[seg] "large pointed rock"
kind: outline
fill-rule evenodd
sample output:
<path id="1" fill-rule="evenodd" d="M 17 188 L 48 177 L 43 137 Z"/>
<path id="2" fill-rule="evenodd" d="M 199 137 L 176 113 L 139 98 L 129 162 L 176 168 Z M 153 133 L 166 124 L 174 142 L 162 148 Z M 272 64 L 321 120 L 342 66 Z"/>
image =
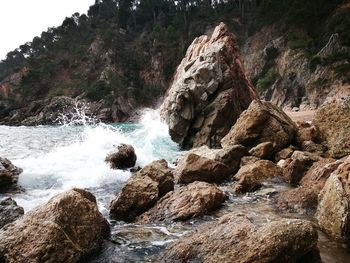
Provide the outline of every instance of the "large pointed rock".
<path id="1" fill-rule="evenodd" d="M 98 210 L 95 197 L 90 193 L 81 189 L 74 189 L 58 195 L 53 198 L 47 203 L 31 211 L 18 220 L 13 223 L 9 224 L 0 230 L 0 256 L 1 262 L 14 263 L 54 262 L 71 263 L 81 261 L 99 249 L 102 243 L 104 237 L 107 237 L 109 233 L 109 225 Z"/>
<path id="2" fill-rule="evenodd" d="M 172 139 L 184 147 L 196 147 L 204 145 L 212 146 L 218 146 L 221 140 L 235 123 L 241 112 L 247 108 L 252 100 L 258 97 L 251 83 L 245 74 L 243 65 L 240 59 L 234 38 L 225 25 L 222 22 L 214 31 L 211 36 L 202 36 L 195 39 L 188 49 L 186 55 L 178 67 L 174 77 L 173 83 L 161 108 L 161 114 L 169 126 L 169 131 Z"/>
<path id="3" fill-rule="evenodd" d="M 243 112 L 235 124 L 226 136 L 222 139 L 221 143 L 224 148 L 230 145 L 241 144 L 247 147 L 253 147 L 265 142 L 271 142 L 273 145 L 273 149 L 277 152 L 288 146 L 294 142 L 297 130 L 296 124 L 279 108 L 270 102 L 254 100 L 246 111 Z"/>

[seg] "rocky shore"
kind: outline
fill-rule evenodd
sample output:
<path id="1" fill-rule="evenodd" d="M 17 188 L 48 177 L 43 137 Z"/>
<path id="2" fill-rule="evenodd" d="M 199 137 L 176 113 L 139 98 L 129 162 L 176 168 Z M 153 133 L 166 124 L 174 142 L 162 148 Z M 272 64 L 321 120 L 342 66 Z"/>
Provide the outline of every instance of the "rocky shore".
<path id="1" fill-rule="evenodd" d="M 179 157 L 174 168 L 164 160 L 157 160 L 141 168 L 134 168 L 137 156 L 132 146 L 123 144 L 107 155 L 106 162 L 114 169 L 132 169 L 132 175 L 110 203 L 110 219 L 146 226 L 159 224 L 166 225 L 209 217 L 209 222 L 201 223 L 197 227 L 166 246 L 153 262 L 235 262 L 239 263 L 298 262 L 321 262 L 318 245 L 318 230 L 325 233 L 331 238 L 350 246 L 350 97 L 334 100 L 318 109 L 312 122 L 295 122 L 280 108 L 270 102 L 260 100 L 246 75 L 235 46 L 234 39 L 224 24 L 220 24 L 214 31 L 211 37 L 200 37 L 193 42 L 175 75 L 174 82 L 161 108 L 161 114 L 168 124 L 171 137 L 182 146 L 190 150 Z M 82 189 L 73 189 L 56 196 L 46 203 L 24 215 L 22 210 L 11 200 L 0 202 L 0 216 L 3 226 L 0 230 L 0 262 L 82 262 L 100 251 L 103 241 L 109 239 L 110 231 L 108 222 L 98 210 L 96 199 L 90 192 Z M 288 185 L 288 190 L 275 191 L 268 195 L 268 202 L 277 211 L 274 220 L 257 220 L 241 212 L 232 212 L 227 205 L 231 197 L 244 198 L 247 194 L 257 191 L 270 181 Z M 6 159 L 0 159 L 0 190 L 5 191 L 16 186 L 20 169 L 14 166 Z M 299 219 L 284 216 L 286 213 L 309 215 Z"/>

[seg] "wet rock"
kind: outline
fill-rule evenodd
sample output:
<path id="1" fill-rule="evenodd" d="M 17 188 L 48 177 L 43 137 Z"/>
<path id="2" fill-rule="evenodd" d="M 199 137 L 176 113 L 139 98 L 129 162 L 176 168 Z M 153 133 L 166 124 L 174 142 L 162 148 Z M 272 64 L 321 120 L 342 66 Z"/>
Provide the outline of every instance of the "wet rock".
<path id="1" fill-rule="evenodd" d="M 263 181 L 277 177 L 282 177 L 282 169 L 272 162 L 265 160 L 260 160 L 250 164 L 246 165 L 240 168 L 239 172 L 233 177 L 237 181 L 234 186 L 234 190 L 239 193 L 251 192 L 257 190 L 261 185 Z"/>
<path id="2" fill-rule="evenodd" d="M 204 157 L 220 162 L 224 164 L 230 169 L 231 173 L 235 173 L 238 171 L 242 157 L 249 155 L 248 151 L 244 146 L 240 145 L 234 145 L 223 149 L 211 149 L 207 146 L 203 146 L 198 148 L 191 149 L 189 153 L 193 153 L 198 155 Z"/>
<path id="3" fill-rule="evenodd" d="M 118 220 L 132 221 L 139 215 L 151 208 L 157 201 L 157 200 L 168 192 L 174 189 L 173 175 L 165 160 L 160 160 L 151 163 L 133 175 L 127 182 L 122 189 L 122 191 L 111 201 L 110 210 L 111 217 Z"/>
<path id="4" fill-rule="evenodd" d="M 251 155 L 261 159 L 271 159 L 275 152 L 273 144 L 270 142 L 263 142 L 265 143 L 261 143 L 251 149 L 249 152 Z"/>
<path id="5" fill-rule="evenodd" d="M 254 100 L 246 111 L 244 111 L 226 136 L 222 139 L 221 143 L 223 147 L 235 144 L 241 144 L 247 147 L 251 147 L 266 142 L 271 142 L 275 150 L 279 151 L 293 143 L 297 130 L 296 124 L 279 108 L 271 103 L 270 102 Z"/>
<path id="6" fill-rule="evenodd" d="M 314 121 L 315 125 L 318 129 L 322 138 L 327 141 L 329 148 L 329 152 L 332 158 L 340 158 L 346 156 L 350 154 L 350 121 L 349 123 L 350 115 L 350 96 L 340 101 L 336 101 L 327 104 L 317 110 Z"/>
<path id="7" fill-rule="evenodd" d="M 125 144 L 122 144 L 117 147 L 117 151 L 108 154 L 105 160 L 108 164 L 109 163 L 111 168 L 114 169 L 124 169 L 133 167 L 136 163 L 137 157 L 134 150 L 133 146 Z"/>
<path id="8" fill-rule="evenodd" d="M 182 237 L 169 246 L 167 248 L 162 258 L 164 262 L 220 262 L 243 263 L 260 263 L 277 262 L 292 263 L 301 261 L 305 257 L 317 246 L 317 241 L 318 237 L 316 228 L 309 221 L 290 219 L 283 219 L 268 223 L 260 227 L 253 224 L 246 216 L 233 214 L 229 214 L 224 216 L 215 222 L 205 224 L 186 236 Z"/>
<path id="9" fill-rule="evenodd" d="M 11 198 L 7 198 L 5 199 L 0 201 L 0 228 L 2 228 L 6 225 L 13 222 L 14 221 L 19 218 L 24 214 L 24 210 L 23 208 L 18 206 L 16 202 L 12 199 Z"/>
<path id="10" fill-rule="evenodd" d="M 22 172 L 23 170 L 13 165 L 12 162 L 5 158 L 0 158 L 0 192 L 5 192 L 17 188 L 16 184 L 17 186 L 18 177 Z"/>
<path id="11" fill-rule="evenodd" d="M 215 186 L 204 182 L 200 182 L 196 181 L 185 186 L 180 187 L 169 193 L 159 200 L 155 206 L 147 212 L 143 214 L 139 217 L 138 222 L 144 223 L 185 220 L 208 214 L 221 206 L 221 205 L 227 198 L 226 194 Z"/>
<path id="12" fill-rule="evenodd" d="M 175 169 L 175 177 L 177 182 L 181 184 L 187 184 L 196 181 L 202 181 L 212 183 L 219 183 L 229 178 L 230 175 L 232 174 L 228 166 L 227 166 L 221 162 L 217 161 L 191 153 L 189 153 L 183 158 L 179 161 L 177 166 Z"/>
<path id="13" fill-rule="evenodd" d="M 222 22 L 215 29 L 211 36 L 202 36 L 195 39 L 188 49 L 186 55 L 178 67 L 174 77 L 173 83 L 161 107 L 161 114 L 169 126 L 169 132 L 173 140 L 185 148 L 196 147 L 204 145 L 211 147 L 215 147 L 220 145 L 220 140 L 225 136 L 237 119 L 243 110 L 247 108 L 252 100 L 258 97 L 251 83 L 244 73 L 244 68 L 239 56 L 234 37 Z"/>
<path id="14" fill-rule="evenodd" d="M 275 161 L 277 162 L 283 159 L 285 159 L 290 158 L 296 149 L 294 146 L 290 146 L 288 147 L 283 149 L 277 153 L 276 153 L 275 157 Z"/>
<path id="15" fill-rule="evenodd" d="M 107 220 L 103 218 L 98 210 L 95 197 L 90 193 L 84 190 L 78 189 L 74 189 L 58 195 L 53 198 L 47 203 L 27 213 L 20 219 L 8 225 L 0 230 L 0 256 L 5 262 L 14 263 L 41 262 L 77 262 L 82 260 L 99 250 L 104 237 L 109 236 L 109 226 Z"/>
<path id="16" fill-rule="evenodd" d="M 276 204 L 277 208 L 282 210 L 286 210 L 303 214 L 309 214 L 313 215 L 316 211 L 318 200 L 318 195 L 314 190 L 303 187 L 297 187 L 299 188 L 292 189 L 279 193 L 274 197 Z"/>
<path id="17" fill-rule="evenodd" d="M 349 241 L 350 239 L 350 159 L 349 159 L 342 164 L 341 164 L 335 172 L 331 174 L 326 183 L 319 196 L 319 201 L 317 209 L 316 217 L 321 228 L 336 239 L 339 239 Z"/>

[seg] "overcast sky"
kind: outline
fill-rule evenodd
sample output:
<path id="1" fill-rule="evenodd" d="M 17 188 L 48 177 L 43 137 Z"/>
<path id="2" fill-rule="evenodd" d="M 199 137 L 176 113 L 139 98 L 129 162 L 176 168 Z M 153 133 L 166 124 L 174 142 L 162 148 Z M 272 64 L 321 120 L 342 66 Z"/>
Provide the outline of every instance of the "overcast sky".
<path id="1" fill-rule="evenodd" d="M 26 42 L 31 41 L 36 36 L 40 36 L 41 32 L 46 30 L 49 27 L 61 25 L 65 17 L 70 16 L 76 12 L 83 13 L 87 13 L 88 7 L 94 3 L 94 0 L 0 0 L 0 60 L 5 58 L 5 57 L 8 52 L 13 50 Z"/>

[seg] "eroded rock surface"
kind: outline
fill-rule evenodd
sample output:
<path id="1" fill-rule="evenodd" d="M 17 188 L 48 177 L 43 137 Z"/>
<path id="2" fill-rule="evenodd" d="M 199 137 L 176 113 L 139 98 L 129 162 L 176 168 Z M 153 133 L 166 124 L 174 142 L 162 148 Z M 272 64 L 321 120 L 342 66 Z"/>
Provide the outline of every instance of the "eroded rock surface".
<path id="1" fill-rule="evenodd" d="M 284 219 L 268 223 L 260 227 L 254 225 L 247 217 L 242 215 L 229 214 L 220 218 L 218 221 L 205 224 L 188 235 L 181 238 L 169 246 L 163 255 L 163 262 L 205 262 L 258 263 L 282 262 L 287 263 L 298 262 L 316 247 L 318 237 L 316 228 L 311 223 L 302 220 Z"/>
<path id="2" fill-rule="evenodd" d="M 130 168 L 134 166 L 135 166 L 137 158 L 135 151 L 132 145 L 122 144 L 118 146 L 116 151 L 109 153 L 106 158 L 105 161 L 111 165 L 109 166 L 113 169 L 123 169 Z"/>
<path id="3" fill-rule="evenodd" d="M 20 219 L 8 225 L 4 228 L 0 230 L 0 256 L 5 262 L 12 263 L 45 262 L 77 262 L 98 251 L 103 240 L 109 233 L 109 225 L 98 210 L 95 197 L 90 193 L 81 189 L 74 189 L 58 195 L 53 198 L 47 203 L 27 213 Z"/>
<path id="4" fill-rule="evenodd" d="M 177 188 L 173 191 L 168 193 L 162 198 L 157 203 L 153 208 L 139 217 L 138 221 L 143 223 L 171 221 L 185 220 L 207 214 L 221 206 L 221 205 L 227 198 L 226 194 L 215 186 L 204 182 L 195 182 L 188 185 Z"/>
<path id="5" fill-rule="evenodd" d="M 11 198 L 6 198 L 6 199 L 0 201 L 0 228 L 2 228 L 6 225 L 16 220 L 21 217 L 24 213 L 24 209 L 22 207 L 18 206 L 16 202 Z"/>
<path id="6" fill-rule="evenodd" d="M 247 108 L 252 100 L 258 97 L 250 81 L 245 75 L 243 66 L 236 47 L 236 43 L 233 36 L 222 22 L 214 31 L 211 36 L 202 36 L 195 39 L 188 49 L 186 55 L 178 67 L 174 77 L 173 83 L 161 108 L 161 114 L 168 124 L 170 134 L 173 140 L 185 148 L 207 145 L 211 147 L 220 145 L 220 139 L 225 136 L 237 119 L 243 110 Z"/>
<path id="7" fill-rule="evenodd" d="M 253 147 L 265 142 L 271 142 L 276 152 L 288 146 L 294 142 L 297 130 L 296 124 L 279 108 L 271 103 L 264 101 L 254 100 L 246 111 L 244 111 L 226 136 L 222 139 L 221 143 L 223 147 L 230 145 L 241 144 L 247 147 Z"/>

